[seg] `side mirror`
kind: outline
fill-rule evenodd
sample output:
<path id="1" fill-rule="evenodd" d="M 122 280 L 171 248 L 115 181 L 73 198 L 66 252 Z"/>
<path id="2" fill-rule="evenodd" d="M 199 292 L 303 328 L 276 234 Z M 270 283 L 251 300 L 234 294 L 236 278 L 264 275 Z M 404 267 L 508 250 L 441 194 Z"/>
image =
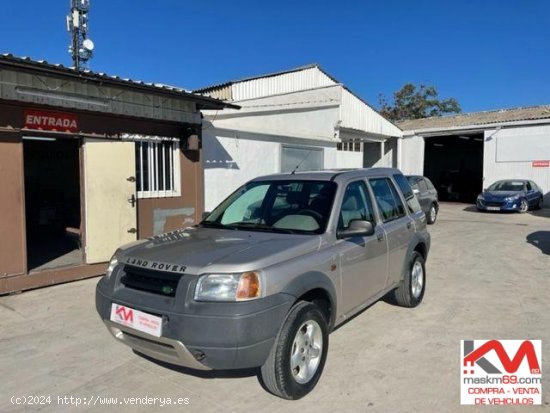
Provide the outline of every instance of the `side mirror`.
<path id="1" fill-rule="evenodd" d="M 207 211 L 203 212 L 202 216 L 202 220 L 205 220 L 211 213 L 210 211 L 206 212 Z"/>
<path id="2" fill-rule="evenodd" d="M 339 238 L 347 238 L 359 236 L 369 236 L 374 234 L 374 227 L 372 223 L 368 221 L 364 220 L 352 220 L 348 228 L 344 230 L 338 231 L 337 236 Z"/>

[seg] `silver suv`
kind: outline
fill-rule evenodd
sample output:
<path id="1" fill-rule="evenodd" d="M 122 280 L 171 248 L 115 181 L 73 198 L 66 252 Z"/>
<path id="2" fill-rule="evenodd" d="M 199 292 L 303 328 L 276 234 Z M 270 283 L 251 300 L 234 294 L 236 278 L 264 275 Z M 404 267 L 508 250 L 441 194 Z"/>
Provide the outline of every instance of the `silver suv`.
<path id="1" fill-rule="evenodd" d="M 358 170 L 310 172 L 275 175 L 257 178 L 242 186 L 224 201 L 197 226 L 168 233 L 122 247 L 113 256 L 106 274 L 97 285 L 96 302 L 97 310 L 113 336 L 138 352 L 155 359 L 200 370 L 258 368 L 265 387 L 275 395 L 288 399 L 300 399 L 314 388 L 323 370 L 329 344 L 328 335 L 334 328 L 389 293 L 400 306 L 415 307 L 422 301 L 426 285 L 425 264 L 430 245 L 430 237 L 426 229 L 426 219 L 407 180 L 398 169 L 375 168 Z"/>

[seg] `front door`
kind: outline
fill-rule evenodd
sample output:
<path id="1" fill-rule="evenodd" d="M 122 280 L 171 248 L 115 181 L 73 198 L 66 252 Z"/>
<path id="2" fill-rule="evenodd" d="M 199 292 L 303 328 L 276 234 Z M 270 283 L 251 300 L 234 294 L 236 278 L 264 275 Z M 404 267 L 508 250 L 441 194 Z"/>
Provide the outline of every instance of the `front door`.
<path id="1" fill-rule="evenodd" d="M 386 242 L 383 229 L 379 226 L 375 226 L 375 234 L 368 236 L 357 236 L 338 240 L 336 244 L 340 263 L 342 284 L 341 292 L 342 314 L 348 314 L 384 289 L 387 277 L 387 268 L 388 262 Z M 371 200 L 365 182 L 360 180 L 347 185 L 339 212 L 338 230 L 347 229 L 352 220 L 367 220 L 376 225 Z"/>
<path id="2" fill-rule="evenodd" d="M 88 264 L 108 261 L 117 248 L 126 243 L 136 240 L 136 229 L 137 205 L 135 201 L 135 153 L 134 142 L 127 142 L 86 139 L 84 147 L 85 205 L 85 257 Z"/>
<path id="3" fill-rule="evenodd" d="M 380 217 L 383 222 L 382 226 L 386 234 L 389 254 L 389 283 L 399 282 L 404 266 L 408 248 L 415 231 L 413 220 L 407 213 L 404 205 L 392 181 L 388 178 L 374 178 L 369 180 L 370 185 L 380 213 Z"/>

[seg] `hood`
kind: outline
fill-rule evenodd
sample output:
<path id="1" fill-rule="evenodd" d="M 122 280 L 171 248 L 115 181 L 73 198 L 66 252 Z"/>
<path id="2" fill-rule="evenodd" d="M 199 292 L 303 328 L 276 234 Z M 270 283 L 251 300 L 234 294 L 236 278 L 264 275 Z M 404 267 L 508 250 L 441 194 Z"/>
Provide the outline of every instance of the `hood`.
<path id="1" fill-rule="evenodd" d="M 238 272 L 256 270 L 317 250 L 320 244 L 320 235 L 303 235 L 206 228 L 188 228 L 159 235 L 137 244 L 132 244 L 119 250 L 119 261 L 133 265 L 154 269 L 179 273 L 198 274 L 209 272 Z"/>
<path id="2" fill-rule="evenodd" d="M 484 191 L 482 194 L 484 198 L 489 199 L 501 200 L 507 197 L 519 195 L 521 195 L 524 193 L 521 191 Z"/>

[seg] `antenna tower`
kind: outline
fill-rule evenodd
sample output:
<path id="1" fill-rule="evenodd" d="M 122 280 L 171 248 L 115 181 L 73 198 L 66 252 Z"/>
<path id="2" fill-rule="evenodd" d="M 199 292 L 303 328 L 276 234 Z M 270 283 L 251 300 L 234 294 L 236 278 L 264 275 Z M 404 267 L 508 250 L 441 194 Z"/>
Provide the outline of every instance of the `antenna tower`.
<path id="1" fill-rule="evenodd" d="M 83 70 L 88 62 L 93 56 L 94 43 L 92 41 L 88 36 L 88 13 L 90 6 L 90 0 L 70 0 L 70 12 L 67 18 L 67 29 L 71 34 L 71 43 L 68 51 L 72 56 L 74 70 Z"/>

